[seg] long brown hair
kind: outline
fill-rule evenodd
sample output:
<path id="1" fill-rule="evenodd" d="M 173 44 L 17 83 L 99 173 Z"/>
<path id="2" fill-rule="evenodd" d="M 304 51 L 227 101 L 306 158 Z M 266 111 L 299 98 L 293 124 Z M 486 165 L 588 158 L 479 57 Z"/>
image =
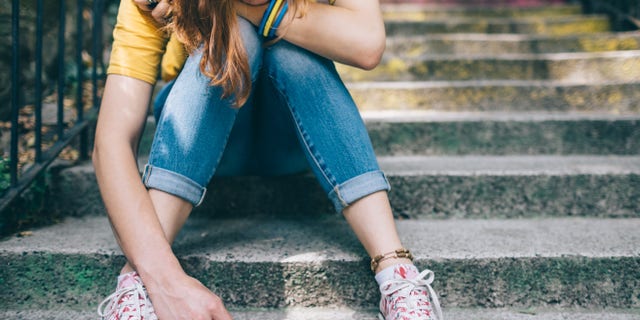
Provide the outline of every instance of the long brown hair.
<path id="1" fill-rule="evenodd" d="M 188 51 L 192 52 L 202 46 L 202 58 L 200 62 L 200 71 L 211 79 L 211 85 L 223 87 L 223 98 L 234 96 L 234 107 L 240 107 L 245 103 L 251 90 L 251 76 L 247 57 L 238 26 L 235 5 L 236 0 L 172 0 L 172 22 L 168 27 L 185 46 Z M 281 25 L 286 26 L 298 13 L 305 10 L 298 10 L 305 5 L 307 0 L 287 0 L 289 4 L 289 21 Z"/>

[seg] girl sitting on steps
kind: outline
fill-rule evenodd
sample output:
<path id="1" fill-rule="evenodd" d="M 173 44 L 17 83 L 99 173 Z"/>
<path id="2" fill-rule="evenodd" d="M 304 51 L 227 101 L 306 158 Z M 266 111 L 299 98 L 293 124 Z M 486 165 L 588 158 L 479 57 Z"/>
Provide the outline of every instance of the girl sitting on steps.
<path id="1" fill-rule="evenodd" d="M 128 261 L 121 271 L 115 292 L 100 305 L 99 312 L 103 319 L 203 319 L 227 320 L 232 318 L 220 298 L 198 281 L 185 273 L 171 249 L 171 244 L 193 207 L 200 204 L 206 193 L 206 186 L 214 174 L 286 174 L 303 171 L 310 167 L 337 211 L 343 215 L 372 259 L 371 266 L 381 290 L 380 319 L 442 319 L 437 297 L 431 288 L 433 273 L 428 270 L 421 272 L 412 264 L 412 255 L 400 243 L 387 195 L 390 186 L 378 165 L 366 130 L 355 105 L 334 67 L 334 61 L 366 69 L 374 68 L 379 62 L 385 46 L 385 33 L 379 2 L 374 0 L 337 0 L 333 3 L 319 3 L 301 0 L 122 0 L 114 33 L 113 51 L 96 132 L 93 159 L 101 192 L 115 236 Z M 137 143 L 145 122 L 152 89 L 169 30 L 184 44 L 190 54 L 161 110 L 149 159 L 141 180 L 136 162 Z"/>

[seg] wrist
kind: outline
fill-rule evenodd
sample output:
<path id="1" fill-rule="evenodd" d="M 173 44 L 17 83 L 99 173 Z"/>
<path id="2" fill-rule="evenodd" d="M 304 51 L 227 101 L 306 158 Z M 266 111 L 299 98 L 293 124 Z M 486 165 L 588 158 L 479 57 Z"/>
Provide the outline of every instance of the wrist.
<path id="1" fill-rule="evenodd" d="M 165 283 L 177 278 L 185 273 L 178 260 L 172 252 L 167 254 L 156 254 L 148 259 L 141 259 L 132 264 L 135 269 L 143 280 L 146 286 L 161 286 Z"/>

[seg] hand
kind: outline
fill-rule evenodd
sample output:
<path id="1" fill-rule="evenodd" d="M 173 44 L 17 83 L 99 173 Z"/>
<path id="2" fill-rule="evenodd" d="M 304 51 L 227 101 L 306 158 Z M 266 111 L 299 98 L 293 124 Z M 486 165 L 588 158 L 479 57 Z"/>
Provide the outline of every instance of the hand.
<path id="1" fill-rule="evenodd" d="M 171 282 L 169 285 L 149 284 L 145 283 L 156 314 L 160 320 L 170 319 L 187 320 L 195 319 L 204 320 L 232 320 L 231 316 L 224 306 L 222 300 L 196 279 L 183 274 L 182 276 L 171 278 Z"/>
<path id="2" fill-rule="evenodd" d="M 141 10 L 146 12 L 150 12 L 151 16 L 159 23 L 163 25 L 167 24 L 169 22 L 171 15 L 171 8 L 172 0 L 132 0 L 139 8 Z"/>

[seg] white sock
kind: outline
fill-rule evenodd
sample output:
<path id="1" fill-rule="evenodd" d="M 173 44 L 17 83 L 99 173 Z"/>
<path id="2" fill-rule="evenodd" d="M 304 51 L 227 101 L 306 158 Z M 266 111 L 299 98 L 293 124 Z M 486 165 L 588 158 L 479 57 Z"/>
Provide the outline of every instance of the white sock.
<path id="1" fill-rule="evenodd" d="M 395 271 L 397 267 L 402 266 L 409 270 L 411 270 L 415 272 L 415 273 L 419 273 L 419 271 L 415 265 L 411 264 L 400 264 L 396 265 L 390 266 L 384 269 L 375 275 L 375 278 L 378 284 L 381 285 L 385 282 L 389 280 L 391 280 L 395 278 Z"/>

